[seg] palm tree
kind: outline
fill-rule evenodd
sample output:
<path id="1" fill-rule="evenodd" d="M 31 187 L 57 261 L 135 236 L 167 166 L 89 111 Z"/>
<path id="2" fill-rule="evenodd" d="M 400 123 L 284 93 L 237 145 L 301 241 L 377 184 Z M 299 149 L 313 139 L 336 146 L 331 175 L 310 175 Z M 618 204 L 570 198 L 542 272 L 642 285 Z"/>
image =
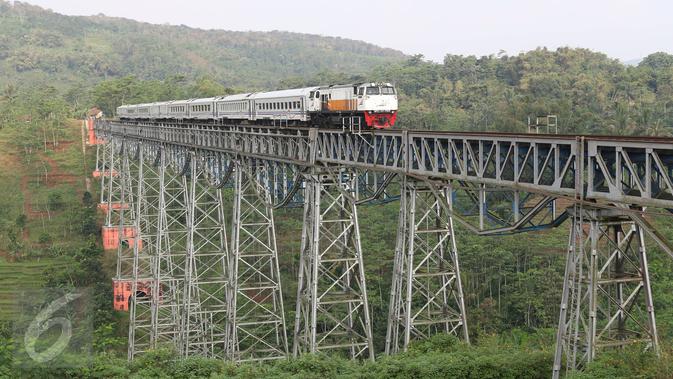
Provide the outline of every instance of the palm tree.
<path id="1" fill-rule="evenodd" d="M 671 133 L 670 128 L 667 128 L 663 123 L 661 119 L 658 119 L 657 121 L 649 125 L 646 129 L 646 133 L 648 136 L 661 137 L 670 137 Z"/>

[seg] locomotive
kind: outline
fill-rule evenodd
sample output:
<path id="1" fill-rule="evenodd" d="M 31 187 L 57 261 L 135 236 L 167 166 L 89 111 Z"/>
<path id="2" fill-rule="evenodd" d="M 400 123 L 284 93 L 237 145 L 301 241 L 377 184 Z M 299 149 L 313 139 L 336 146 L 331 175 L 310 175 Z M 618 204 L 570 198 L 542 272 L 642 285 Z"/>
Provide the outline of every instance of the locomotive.
<path id="1" fill-rule="evenodd" d="M 255 124 L 304 126 L 308 125 L 325 127 L 344 124 L 344 120 L 376 129 L 387 129 L 395 124 L 398 108 L 397 91 L 391 83 L 357 83 L 353 84 L 309 87 L 294 89 L 248 93 L 208 98 L 170 101 L 131 105 L 123 105 L 117 108 L 117 115 L 119 119 L 135 120 L 139 119 L 225 122 L 229 121 Z"/>

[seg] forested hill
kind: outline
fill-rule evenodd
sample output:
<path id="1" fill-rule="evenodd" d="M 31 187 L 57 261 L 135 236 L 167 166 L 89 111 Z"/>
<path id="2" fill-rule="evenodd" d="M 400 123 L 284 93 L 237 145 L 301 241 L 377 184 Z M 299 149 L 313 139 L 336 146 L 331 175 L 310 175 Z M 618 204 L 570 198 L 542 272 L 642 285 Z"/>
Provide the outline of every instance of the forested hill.
<path id="1" fill-rule="evenodd" d="M 60 87 L 84 81 L 95 82 L 105 79 L 133 75 L 140 79 L 160 79 L 179 73 L 191 77 L 207 75 L 227 86 L 272 87 L 285 77 L 310 76 L 322 71 L 336 71 L 360 74 L 367 72 L 374 66 L 404 59 L 404 54 L 396 50 L 382 48 L 368 43 L 339 38 L 284 32 L 242 32 L 196 29 L 185 26 L 157 25 L 103 16 L 81 17 L 67 16 L 17 1 L 13 7 L 7 2 L 0 0 L 0 87 L 8 82 L 35 83 L 50 83 Z"/>

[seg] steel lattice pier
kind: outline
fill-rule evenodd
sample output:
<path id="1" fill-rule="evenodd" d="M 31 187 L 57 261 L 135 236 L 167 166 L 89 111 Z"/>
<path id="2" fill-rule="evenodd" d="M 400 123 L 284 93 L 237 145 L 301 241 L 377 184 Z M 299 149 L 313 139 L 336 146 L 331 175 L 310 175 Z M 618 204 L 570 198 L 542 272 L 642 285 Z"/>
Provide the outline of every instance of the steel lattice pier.
<path id="1" fill-rule="evenodd" d="M 95 175 L 101 179 L 100 207 L 104 212 L 104 246 L 118 252 L 115 307 L 130 311 L 129 360 L 153 347 L 171 346 L 183 356 L 198 355 L 238 361 L 276 359 L 307 352 L 331 352 L 354 358 L 374 359 L 372 329 L 357 211 L 362 205 L 399 201 L 400 207 L 385 353 L 405 351 L 411 341 L 439 333 L 454 333 L 469 343 L 455 224 L 480 235 L 514 233 L 555 227 L 570 219 L 571 225 L 554 367 L 554 374 L 580 369 L 605 348 L 640 342 L 655 351 L 659 350 L 644 240 L 650 238 L 673 257 L 671 246 L 643 215 L 648 209 L 673 210 L 673 143 L 672 139 L 428 132 L 399 130 L 350 133 L 339 130 L 231 125 L 101 121 L 94 126 L 99 140 Z M 280 207 L 303 207 L 300 264 L 292 340 L 288 340 L 278 260 L 273 209 Z M 223 189 L 233 187 L 234 201 L 225 200 Z M 230 230 L 225 223 L 231 208 Z"/>

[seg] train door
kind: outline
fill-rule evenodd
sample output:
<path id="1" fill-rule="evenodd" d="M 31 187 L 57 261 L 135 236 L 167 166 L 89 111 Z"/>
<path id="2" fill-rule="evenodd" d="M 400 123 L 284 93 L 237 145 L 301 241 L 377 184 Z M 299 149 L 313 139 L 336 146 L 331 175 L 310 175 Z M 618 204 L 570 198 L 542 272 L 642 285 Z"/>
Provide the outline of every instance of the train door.
<path id="1" fill-rule="evenodd" d="M 326 111 L 329 110 L 328 107 L 329 94 L 324 93 L 322 94 L 321 95 L 321 109 L 322 111 Z"/>

